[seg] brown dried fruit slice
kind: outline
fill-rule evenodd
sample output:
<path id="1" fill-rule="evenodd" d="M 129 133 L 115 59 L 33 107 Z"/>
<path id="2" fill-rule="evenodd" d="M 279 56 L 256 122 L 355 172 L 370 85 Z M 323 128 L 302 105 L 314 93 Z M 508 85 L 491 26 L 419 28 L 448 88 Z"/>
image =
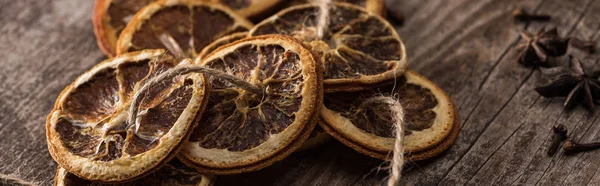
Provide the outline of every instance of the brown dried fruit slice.
<path id="1" fill-rule="evenodd" d="M 317 147 L 331 140 L 331 136 L 329 135 L 319 127 L 317 126 L 312 132 L 309 137 L 304 143 L 297 151 L 301 151 Z M 202 57 L 217 49 L 219 47 L 236 41 L 242 39 L 246 37 L 248 33 L 246 32 L 241 32 L 239 33 L 235 33 L 221 38 L 215 41 L 203 49 L 196 61 L 200 62 Z"/>
<path id="2" fill-rule="evenodd" d="M 58 166 L 54 181 L 54 186 L 87 186 L 91 185 L 96 186 L 159 186 L 208 186 L 213 185 L 214 176 L 204 175 L 196 171 L 195 169 L 188 167 L 175 159 L 170 162 L 155 172 L 135 181 L 118 184 L 105 184 L 93 182 L 80 178 L 75 175 L 70 173 L 65 169 L 59 166 Z"/>
<path id="3" fill-rule="evenodd" d="M 378 103 L 362 104 L 371 98 L 383 95 L 383 96 L 397 98 L 404 108 L 405 116 L 405 136 L 404 149 L 409 160 L 412 155 L 427 154 L 433 156 L 432 152 L 441 152 L 450 146 L 444 141 L 449 140 L 450 144 L 454 141 L 455 135 L 449 135 L 458 125 L 456 110 L 451 100 L 437 85 L 413 71 L 407 71 L 403 76 L 398 78 L 396 84 L 393 83 L 372 89 L 355 92 L 343 92 L 329 93 L 325 95 L 324 107 L 321 111 L 321 117 L 325 122 L 321 126 L 329 133 L 337 139 L 363 153 L 381 159 L 387 159 L 393 150 L 395 137 L 393 129 L 393 123 L 389 104 Z M 419 155 L 419 159 L 428 158 Z"/>
<path id="4" fill-rule="evenodd" d="M 128 53 L 102 62 L 77 78 L 73 83 L 64 89 L 57 99 L 54 108 L 48 116 L 46 124 L 46 135 L 50 153 L 60 166 L 84 179 L 105 182 L 121 182 L 137 178 L 152 171 L 171 159 L 180 146 L 180 142 L 188 137 L 192 129 L 194 116 L 203 109 L 206 103 L 205 95 L 207 86 L 202 76 L 196 75 L 181 76 L 163 81 L 150 89 L 149 93 L 141 95 L 143 99 L 139 111 L 135 113 L 136 123 L 130 124 L 126 121 L 129 116 L 129 107 L 132 97 L 142 81 L 176 65 L 176 61 L 165 54 L 165 50 L 144 50 L 144 51 Z"/>
<path id="5" fill-rule="evenodd" d="M 291 7 L 282 11 L 260 23 L 250 31 L 250 35 L 278 34 L 289 35 L 304 41 L 320 54 L 324 67 L 324 85 L 326 92 L 342 91 L 348 88 L 357 87 L 364 84 L 377 84 L 392 79 L 405 71 L 407 65 L 405 47 L 393 27 L 384 19 L 357 6 L 345 3 L 332 3 L 330 7 L 329 25 L 322 39 L 318 39 L 316 34 L 317 16 L 320 11 L 318 7 L 310 4 Z"/>
<path id="6" fill-rule="evenodd" d="M 219 47 L 236 41 L 247 37 L 248 32 L 238 32 L 240 33 L 235 33 L 221 38 L 215 41 L 203 49 L 199 57 L 195 60 L 199 63 L 203 57 L 215 50 Z M 301 151 L 317 147 L 331 140 L 331 136 L 324 131 L 318 125 L 312 132 L 309 137 L 297 151 Z"/>
<path id="7" fill-rule="evenodd" d="M 195 58 L 204 47 L 221 37 L 233 33 L 247 31 L 253 26 L 249 21 L 223 5 L 190 0 L 162 0 L 148 5 L 136 13 L 132 20 L 127 25 L 121 34 L 117 42 L 116 49 L 117 54 L 133 51 L 162 48 L 167 49 L 173 56 Z"/>
<path id="8" fill-rule="evenodd" d="M 264 95 L 257 95 L 232 86 L 216 79 L 211 81 L 211 94 L 207 108 L 190 139 L 184 143 L 184 147 L 178 157 L 203 172 L 214 174 L 229 174 L 252 171 L 265 167 L 285 157 L 297 149 L 308 136 L 316 124 L 319 109 L 322 102 L 322 71 L 320 63 L 307 48 L 293 38 L 280 35 L 269 35 L 244 39 L 224 46 L 205 57 L 200 64 L 204 66 L 219 70 L 243 79 L 250 83 L 264 88 Z"/>
<path id="9" fill-rule="evenodd" d="M 202 57 L 217 49 L 219 47 L 236 41 L 242 39 L 246 37 L 248 33 L 246 32 L 242 32 L 238 33 L 235 33 L 221 38 L 215 41 L 203 49 L 199 56 L 196 60 L 200 62 Z M 310 135 L 308 139 L 304 143 L 297 151 L 301 151 L 317 147 L 331 140 L 331 136 L 324 131 L 319 127 L 317 126 Z"/>
<path id="10" fill-rule="evenodd" d="M 118 37 L 127 24 L 138 10 L 156 0 L 96 0 L 94 10 L 93 20 L 94 30 L 97 40 L 98 45 L 103 52 L 108 56 L 113 57 L 116 53 L 116 45 Z"/>
<path id="11" fill-rule="evenodd" d="M 140 9 L 149 4 L 159 0 L 96 0 L 93 19 L 94 27 L 98 45 L 105 54 L 111 57 L 115 56 L 117 40 L 120 34 L 127 24 Z M 279 3 L 280 0 L 246 0 L 242 1 L 236 0 L 203 0 L 206 2 L 220 3 L 234 10 L 238 14 L 244 17 L 254 17 L 272 8 Z"/>

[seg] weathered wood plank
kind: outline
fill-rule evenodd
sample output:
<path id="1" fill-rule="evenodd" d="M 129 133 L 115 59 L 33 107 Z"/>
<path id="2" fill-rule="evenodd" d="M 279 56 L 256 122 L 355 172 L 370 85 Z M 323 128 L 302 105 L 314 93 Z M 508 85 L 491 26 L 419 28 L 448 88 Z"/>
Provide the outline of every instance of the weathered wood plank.
<path id="1" fill-rule="evenodd" d="M 76 1 L 3 1 L 0 11 L 0 53 L 1 58 L 0 79 L 0 161 L 0 174 L 16 174 L 19 179 L 38 182 L 45 185 L 50 184 L 53 177 L 56 166 L 46 149 L 44 124 L 46 116 L 50 111 L 59 92 L 78 75 L 100 61 L 102 56 L 95 44 L 91 22 L 90 14 L 92 7 L 91 1 L 82 2 Z"/>
<path id="2" fill-rule="evenodd" d="M 534 75 L 527 79 L 517 93 L 514 99 L 507 105 L 514 110 L 518 109 L 517 113 L 504 114 L 509 111 L 504 112 L 494 121 L 490 125 L 481 139 L 494 139 L 501 142 L 500 146 L 498 141 L 489 146 L 484 147 L 493 151 L 493 154 L 488 155 L 486 160 L 480 167 L 476 174 L 469 179 L 469 184 L 481 183 L 484 184 L 496 184 L 505 185 L 509 184 L 520 174 L 532 157 L 550 160 L 546 155 L 546 148 L 550 139 L 548 129 L 555 124 L 555 117 L 559 116 L 562 111 L 559 99 L 549 107 L 544 107 L 547 100 L 542 98 L 533 91 L 534 87 L 541 84 L 539 80 L 545 78 L 539 71 L 533 71 Z M 563 29 L 561 34 L 568 35 L 573 30 L 581 17 L 587 10 L 585 7 L 591 3 L 591 1 L 576 1 L 568 2 L 560 1 L 562 2 L 548 3 L 546 2 L 539 7 L 537 12 L 563 16 L 554 16 L 552 23 L 543 25 L 555 25 Z M 574 122 L 568 121 L 565 123 L 575 123 L 582 119 L 586 111 L 578 110 L 569 119 L 578 119 Z M 542 24 L 533 24 L 529 26 L 528 30 L 533 32 L 540 28 Z M 479 146 L 484 145 L 486 140 L 478 140 L 472 151 Z M 526 176 L 535 179 L 545 179 L 544 177 L 540 177 Z M 565 65 L 566 60 L 562 57 L 561 65 Z M 553 181 L 549 183 L 538 182 L 542 184 L 557 183 Z M 517 56 L 513 56 L 508 59 L 513 59 Z M 503 71 L 498 71 L 499 75 Z M 532 106 L 527 107 L 528 103 Z"/>
<path id="3" fill-rule="evenodd" d="M 573 139 L 580 141 L 599 141 L 598 112 L 588 112 L 581 108 L 566 113 L 562 108 L 562 99 L 544 99 L 533 91 L 534 87 L 553 79 L 545 71 L 524 68 L 515 63 L 517 51 L 515 47 L 520 40 L 518 32 L 523 29 L 534 32 L 545 25 L 557 25 L 562 35 L 599 39 L 600 31 L 600 2 L 592 0 L 557 1 L 438 0 L 386 0 L 404 11 L 406 18 L 404 26 L 397 28 L 407 47 L 410 67 L 428 77 L 449 93 L 458 106 L 462 128 L 455 145 L 439 157 L 422 162 L 409 162 L 411 168 L 403 177 L 403 183 L 410 185 L 507 185 L 511 184 L 520 185 L 596 185 L 600 184 L 600 160 L 595 158 L 600 152 L 591 152 L 570 156 L 559 153 L 549 158 L 545 152 L 550 139 L 550 127 L 558 122 L 567 125 Z M 15 174 L 22 179 L 47 185 L 51 183 L 56 165 L 46 150 L 44 123 L 60 91 L 76 77 L 104 58 L 96 46 L 91 23 L 92 1 L 53 0 L 49 1 L 22 0 L 0 2 L 0 95 L 0 174 Z M 387 176 L 384 162 L 360 154 L 334 141 L 319 148 L 297 153 L 282 161 L 261 171 L 245 174 L 219 177 L 216 185 L 238 185 L 242 183 L 252 185 L 381 185 Z M 517 6 L 554 16 L 550 23 L 515 23 L 510 17 L 511 10 Z M 590 55 L 572 49 L 568 52 L 581 58 L 589 70 L 598 69 L 599 55 Z M 566 65 L 566 57 L 554 59 L 554 63 Z"/>

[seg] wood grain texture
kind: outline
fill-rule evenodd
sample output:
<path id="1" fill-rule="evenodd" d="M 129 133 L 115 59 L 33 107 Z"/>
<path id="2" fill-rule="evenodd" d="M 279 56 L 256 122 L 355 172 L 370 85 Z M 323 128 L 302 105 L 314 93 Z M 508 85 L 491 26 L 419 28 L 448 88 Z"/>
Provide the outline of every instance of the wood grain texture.
<path id="1" fill-rule="evenodd" d="M 580 107 L 568 112 L 562 109 L 562 99 L 547 99 L 540 96 L 532 89 L 553 79 L 552 69 L 533 70 L 519 66 L 515 61 L 518 50 L 514 47 L 521 41 L 518 32 L 524 30 L 534 32 L 543 27 L 557 26 L 562 36 L 598 39 L 600 24 L 600 2 L 592 0 L 549 1 L 530 0 L 387 0 L 390 5 L 405 12 L 406 22 L 398 30 L 406 45 L 410 67 L 429 78 L 449 93 L 459 109 L 462 128 L 455 145 L 438 157 L 422 162 L 410 162 L 403 178 L 403 184 L 411 185 L 600 185 L 600 150 L 568 156 L 559 151 L 554 157 L 548 157 L 545 152 L 551 139 L 550 127 L 558 123 L 564 123 L 575 141 L 600 141 L 598 120 L 600 113 L 586 111 Z M 47 152 L 44 126 L 46 117 L 60 91 L 80 74 L 105 58 L 96 45 L 91 22 L 93 0 L 25 0 L 11 1 L 0 1 L 0 105 L 0 174 L 12 174 L 27 181 L 51 185 L 56 165 Z M 361 155 L 335 141 L 319 148 L 297 153 L 272 166 L 257 172 L 217 178 L 218 185 L 382 185 L 387 175 L 384 162 Z M 517 23 L 510 18 L 511 10 L 518 6 L 540 13 L 553 15 L 549 23 Z M 586 69 L 597 71 L 600 55 L 589 55 L 572 48 L 568 52 L 581 59 Z M 567 66 L 567 57 L 552 59 L 553 64 Z"/>

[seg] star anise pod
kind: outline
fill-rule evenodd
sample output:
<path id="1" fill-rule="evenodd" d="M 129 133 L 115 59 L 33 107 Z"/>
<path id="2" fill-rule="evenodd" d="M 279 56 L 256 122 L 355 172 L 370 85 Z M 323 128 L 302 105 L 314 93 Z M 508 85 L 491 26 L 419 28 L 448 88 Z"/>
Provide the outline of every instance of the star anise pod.
<path id="1" fill-rule="evenodd" d="M 555 27 L 546 31 L 543 27 L 534 35 L 524 31 L 520 33 L 525 42 L 519 45 L 519 48 L 523 48 L 521 52 L 519 53 L 518 62 L 526 66 L 535 66 L 546 65 L 549 56 L 561 56 L 565 54 L 567 50 L 570 38 L 562 38 L 558 35 L 557 28 Z"/>
<path id="2" fill-rule="evenodd" d="M 600 104 L 600 82 L 598 79 L 598 72 L 591 75 L 586 74 L 583 69 L 580 61 L 572 56 L 570 56 L 570 61 L 571 73 L 559 77 L 559 78 L 548 85 L 536 88 L 535 90 L 541 95 L 548 98 L 557 97 L 566 97 L 564 105 L 567 108 L 571 108 L 578 103 L 583 104 L 587 109 L 591 110 L 594 108 L 594 104 Z"/>

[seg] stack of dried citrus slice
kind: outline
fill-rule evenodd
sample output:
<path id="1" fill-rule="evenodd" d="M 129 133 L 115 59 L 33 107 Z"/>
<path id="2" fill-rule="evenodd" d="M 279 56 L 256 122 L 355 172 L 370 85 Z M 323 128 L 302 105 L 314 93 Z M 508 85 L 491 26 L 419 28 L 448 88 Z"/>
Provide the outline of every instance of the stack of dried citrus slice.
<path id="1" fill-rule="evenodd" d="M 289 35 L 302 40 L 320 55 L 324 65 L 324 88 L 326 92 L 323 109 L 321 115 L 323 121 L 321 126 L 330 134 L 340 141 L 362 153 L 381 159 L 390 159 L 394 141 L 393 122 L 389 113 L 389 108 L 386 104 L 377 105 L 366 100 L 381 95 L 398 99 L 405 107 L 407 119 L 405 145 L 408 160 L 422 160 L 438 154 L 449 147 L 456 137 L 459 126 L 454 106 L 446 94 L 432 82 L 414 72 L 406 72 L 406 55 L 403 44 L 393 27 L 381 17 L 351 4 L 341 3 L 333 3 L 329 8 L 330 16 L 328 20 L 329 26 L 322 38 L 317 38 L 317 14 L 320 10 L 317 5 L 299 5 L 284 10 L 258 24 L 250 31 L 249 35 L 278 34 Z"/>
<path id="2" fill-rule="evenodd" d="M 228 174 L 257 170 L 284 158 L 299 147 L 312 131 L 319 116 L 323 96 L 321 64 L 303 44 L 290 37 L 278 35 L 246 38 L 207 55 L 201 66 L 186 62 L 180 63 L 163 50 L 146 50 L 124 54 L 104 62 L 82 75 L 60 95 L 55 107 L 47 121 L 47 134 L 50 153 L 63 169 L 85 180 L 109 183 L 133 181 L 159 169 L 177 153 L 183 162 L 203 173 Z M 182 72 L 194 68 L 209 71 L 210 81 L 204 81 L 202 74 Z M 260 87 L 261 91 L 250 91 L 242 85 Z M 175 71 L 180 73 L 162 78 Z M 243 80 L 246 84 L 236 84 Z M 203 110 L 209 104 L 209 110 Z"/>
<path id="3" fill-rule="evenodd" d="M 105 54 L 111 57 L 117 55 L 117 41 L 121 33 L 129 22 L 133 20 L 134 16 L 139 10 L 148 5 L 161 0 L 96 0 L 93 19 L 94 25 L 94 29 L 97 39 L 98 45 Z M 196 4 L 200 2 L 209 2 L 209 4 L 221 4 L 230 8 L 240 16 L 247 18 L 251 18 L 259 16 L 263 16 L 268 13 L 279 7 L 278 4 L 282 4 L 281 0 L 254 0 L 242 1 L 220 0 L 183 0 L 166 2 L 163 0 L 163 4 L 169 3 L 178 4 Z M 382 15 L 385 13 L 383 0 L 356 0 L 347 2 L 364 7 L 368 10 L 378 15 Z M 284 7 L 307 3 L 307 0 L 288 1 Z M 163 17 L 178 16 L 190 16 L 188 15 L 175 15 L 169 14 L 169 10 L 163 10 Z M 251 25 L 242 21 L 239 26 L 244 27 Z M 212 24 L 223 25 L 228 23 L 212 23 Z M 174 18 L 166 22 L 177 20 Z M 188 29 L 191 33 L 192 28 Z"/>
<path id="4" fill-rule="evenodd" d="M 405 150 L 409 160 L 422 160 L 438 154 L 450 146 L 458 133 L 458 123 L 454 106 L 446 94 L 433 83 L 415 72 L 407 71 L 407 60 L 404 45 L 393 27 L 382 18 L 383 4 L 381 0 L 360 0 L 347 3 L 334 2 L 328 5 L 330 14 L 325 28 L 317 28 L 317 17 L 320 11 L 317 5 L 303 3 L 283 10 L 255 26 L 246 19 L 266 12 L 281 1 L 170 0 L 146 1 L 97 0 L 94 21 L 99 46 L 112 58 L 99 64 L 79 77 L 61 93 L 46 123 L 48 147 L 52 156 L 59 164 L 55 181 L 57 185 L 84 185 L 94 183 L 162 184 L 175 185 L 209 185 L 212 177 L 203 174 L 233 174 L 259 170 L 284 158 L 296 150 L 316 147 L 331 136 L 362 153 L 381 159 L 388 159 L 394 143 L 393 122 L 389 105 L 369 101 L 376 96 L 391 97 L 403 104 L 406 112 Z M 325 30 L 322 35 L 316 33 L 320 30 Z"/>

